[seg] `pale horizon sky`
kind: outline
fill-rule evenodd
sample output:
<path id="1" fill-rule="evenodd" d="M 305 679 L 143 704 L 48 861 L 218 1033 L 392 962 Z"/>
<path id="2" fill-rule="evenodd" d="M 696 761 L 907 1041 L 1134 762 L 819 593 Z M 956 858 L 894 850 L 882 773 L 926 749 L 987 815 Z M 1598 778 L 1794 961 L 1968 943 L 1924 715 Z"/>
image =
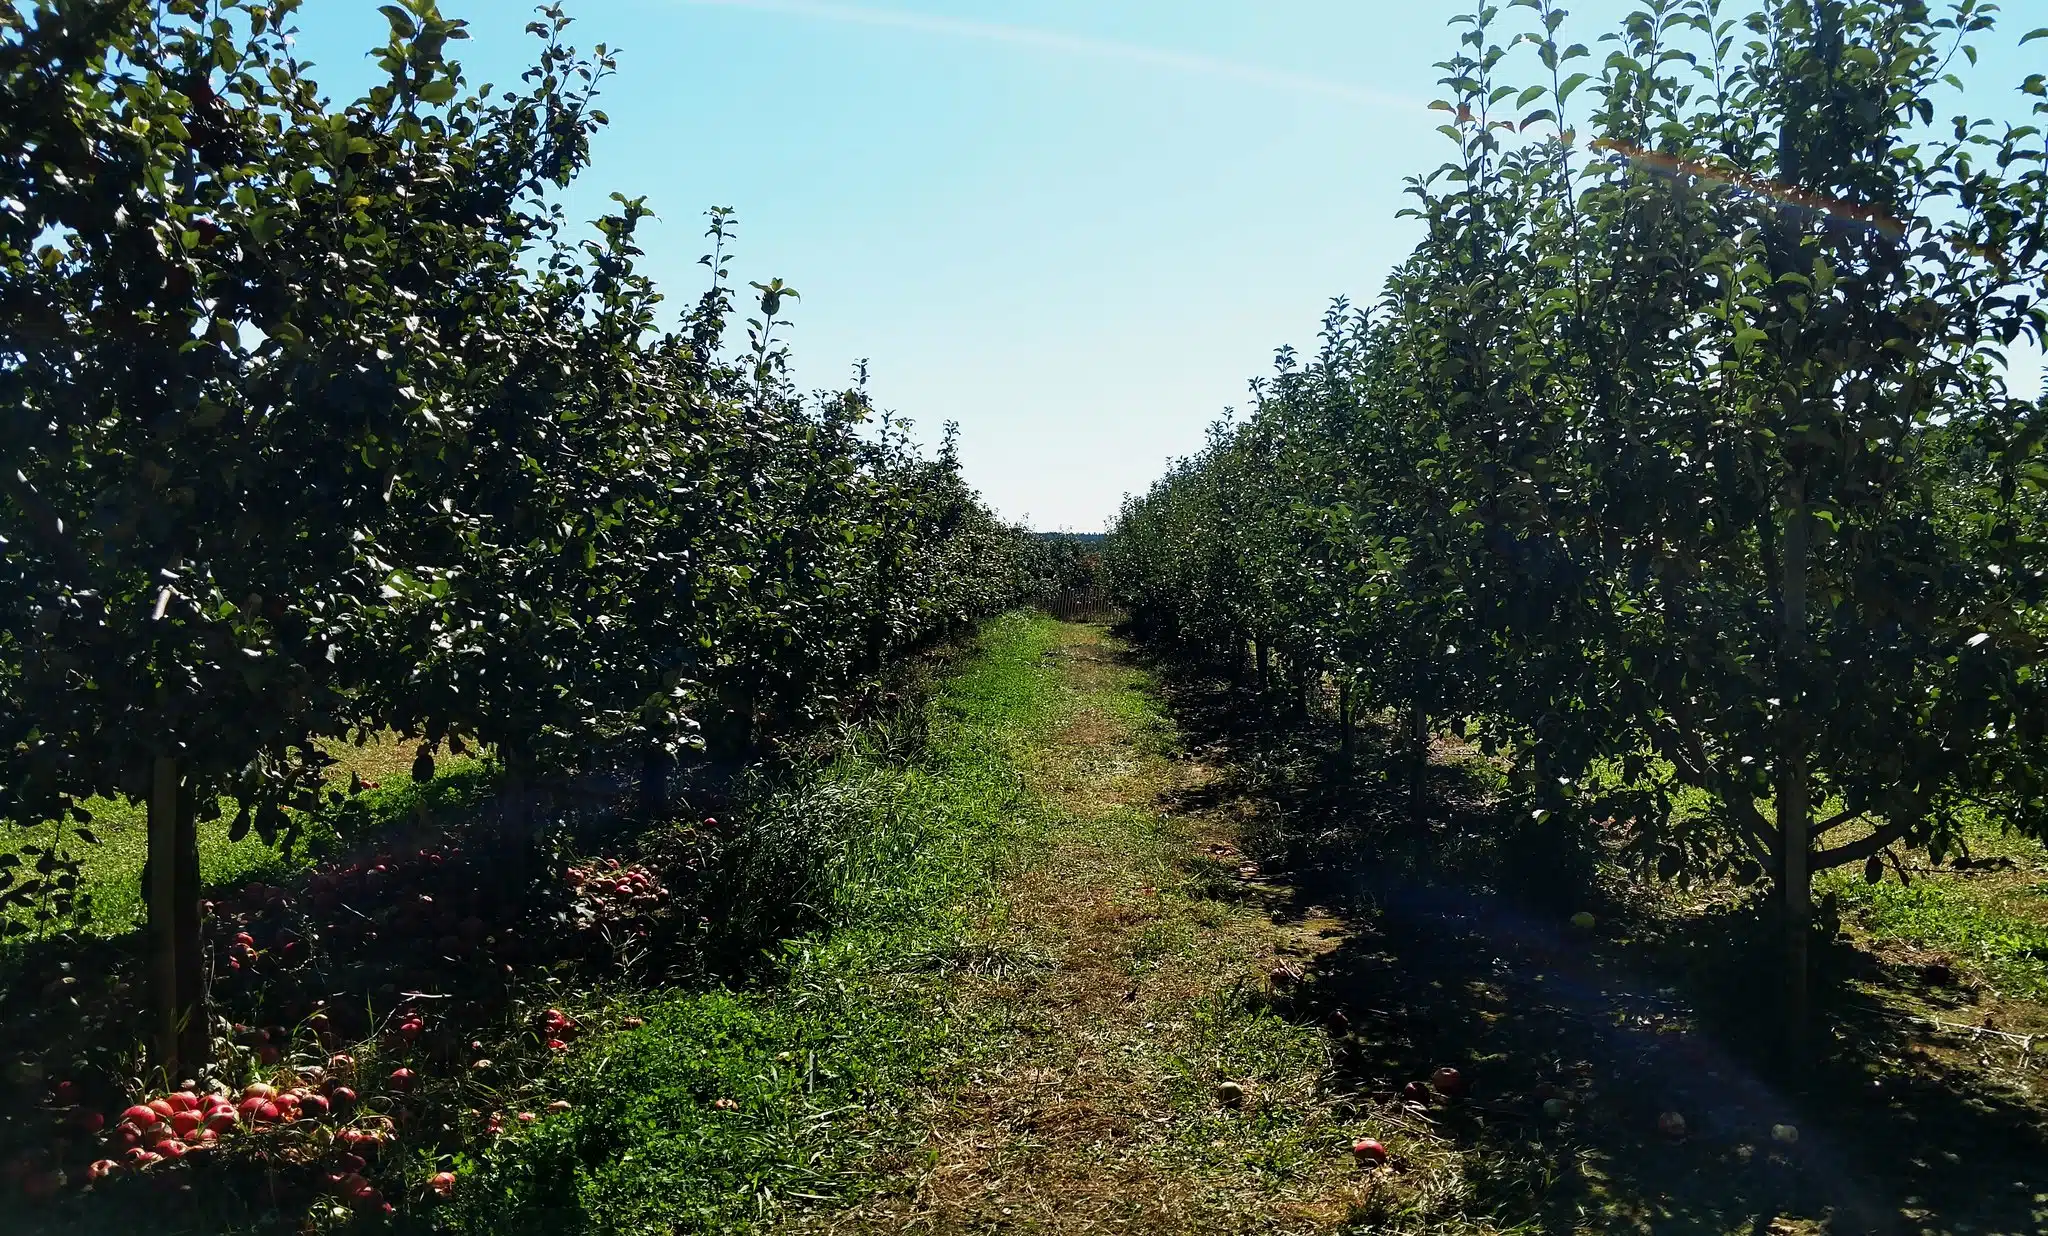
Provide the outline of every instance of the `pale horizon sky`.
<path id="1" fill-rule="evenodd" d="M 1143 492 L 1172 457 L 1189 453 L 1285 343 L 1307 348 L 1332 296 L 1370 302 L 1418 233 L 1399 218 L 1404 179 L 1444 161 L 1434 64 L 1456 50 L 1448 0 L 1391 5 L 1373 0 L 1124 0 L 959 0 L 567 0 L 575 45 L 612 44 L 621 62 L 600 103 L 612 120 L 566 204 L 573 218 L 604 214 L 611 191 L 650 199 L 646 267 L 678 308 L 703 288 L 704 210 L 729 205 L 738 213 L 737 282 L 780 276 L 800 291 L 789 336 L 796 377 L 807 387 L 843 387 L 865 357 L 878 403 L 914 420 L 926 441 L 957 419 L 965 473 L 1000 513 L 1044 529 L 1103 530 L 1127 492 Z M 386 22 L 369 0 L 307 0 L 298 46 L 331 96 L 351 96 L 371 79 L 365 52 L 383 40 Z M 473 82 L 513 82 L 535 54 L 524 0 L 441 0 L 443 15 L 468 19 L 473 40 L 453 47 Z M 2024 75 L 2016 43 L 2024 19 L 2010 16 L 1977 71 L 1992 113 Z M 1625 3 L 1574 3 L 1573 39 L 1593 45 Z M 2039 390 L 2039 359 L 2025 357 L 2015 384 Z"/>

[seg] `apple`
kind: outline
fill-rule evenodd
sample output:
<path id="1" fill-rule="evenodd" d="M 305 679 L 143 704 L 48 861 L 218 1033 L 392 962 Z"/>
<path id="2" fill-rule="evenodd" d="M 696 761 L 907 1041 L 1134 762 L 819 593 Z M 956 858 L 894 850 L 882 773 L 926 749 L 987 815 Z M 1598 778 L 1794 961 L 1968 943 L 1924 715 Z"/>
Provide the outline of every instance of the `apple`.
<path id="1" fill-rule="evenodd" d="M 559 1113 L 568 1111 L 572 1109 L 572 1104 L 567 1100 L 558 1099 L 549 1103 L 545 1109 L 550 1113 Z"/>
<path id="2" fill-rule="evenodd" d="M 1781 1123 L 1772 1125 L 1771 1135 L 1774 1141 L 1787 1145 L 1796 1144 L 1799 1137 L 1799 1132 L 1795 1126 Z"/>
<path id="3" fill-rule="evenodd" d="M 128 1108 L 122 1114 L 122 1121 L 139 1129 L 153 1127 L 160 1119 L 159 1113 L 150 1106 L 136 1105 Z"/>
<path id="4" fill-rule="evenodd" d="M 434 1174 L 429 1180 L 429 1186 L 437 1194 L 443 1197 L 451 1196 L 454 1190 L 457 1178 L 453 1172 L 442 1171 Z"/>
<path id="5" fill-rule="evenodd" d="M 1359 1163 L 1377 1166 L 1385 1164 L 1388 1158 L 1388 1151 L 1382 1143 L 1375 1139 L 1368 1137 L 1359 1139 L 1353 1143 L 1352 1150 L 1355 1158 Z"/>
<path id="6" fill-rule="evenodd" d="M 192 1132 L 200 1127 L 203 1121 L 199 1113 L 191 1110 L 181 1110 L 171 1117 L 170 1124 L 172 1129 L 178 1136 L 182 1137 Z"/>
<path id="7" fill-rule="evenodd" d="M 1245 1096 L 1244 1086 L 1236 1081 L 1225 1081 L 1216 1086 L 1215 1095 L 1219 1103 L 1232 1107 L 1241 1105 Z"/>
<path id="8" fill-rule="evenodd" d="M 393 1071 L 389 1077 L 389 1084 L 391 1089 L 401 1092 L 409 1091 L 414 1085 L 416 1077 L 412 1070 L 402 1067 Z"/>
<path id="9" fill-rule="evenodd" d="M 1582 911 L 1573 915 L 1570 920 L 1572 925 L 1582 930 L 1591 930 L 1595 925 L 1595 917 L 1589 912 Z"/>
<path id="10" fill-rule="evenodd" d="M 340 1106 L 354 1103 L 357 1097 L 353 1090 L 345 1086 L 332 1086 L 328 1092 L 328 1098 L 333 1104 Z"/>
<path id="11" fill-rule="evenodd" d="M 1568 1102 L 1561 1098 L 1554 1097 L 1544 1100 L 1542 1107 L 1543 1112 L 1546 1117 L 1553 1120 L 1562 1120 L 1569 1114 L 1570 1106 Z"/>
<path id="12" fill-rule="evenodd" d="M 1453 1067 L 1445 1066 L 1435 1070 L 1432 1076 L 1431 1083 L 1437 1091 L 1447 1096 L 1454 1097 L 1462 1095 L 1466 1089 L 1466 1083 L 1460 1071 Z"/>
<path id="13" fill-rule="evenodd" d="M 523 1125 L 530 1125 L 537 1120 L 537 1116 L 531 1112 L 518 1112 L 515 1118 Z M 728 1100 L 721 1100 L 722 1103 Z"/>
<path id="14" fill-rule="evenodd" d="M 275 1087 L 260 1081 L 251 1083 L 243 1089 L 243 1098 L 258 1098 L 267 1099 L 271 1098 L 277 1093 Z"/>
<path id="15" fill-rule="evenodd" d="M 178 1109 L 171 1104 L 166 1098 L 156 1098 L 147 1104 L 148 1108 L 162 1118 L 168 1118 L 175 1114 Z"/>
<path id="16" fill-rule="evenodd" d="M 113 1159 L 101 1159 L 93 1162 L 88 1169 L 88 1179 L 96 1181 L 107 1177 L 120 1170 L 120 1163 Z"/>
<path id="17" fill-rule="evenodd" d="M 53 1101 L 56 1106 L 69 1106 L 75 1104 L 79 1097 L 79 1086 L 73 1081 L 65 1080 L 57 1083 L 53 1089 Z"/>
<path id="18" fill-rule="evenodd" d="M 1680 1112 L 1667 1111 L 1660 1114 L 1657 1121 L 1658 1130 L 1666 1136 L 1676 1138 L 1685 1136 L 1687 1129 L 1686 1121 Z"/>
<path id="19" fill-rule="evenodd" d="M 74 1118 L 73 1123 L 84 1132 L 88 1134 L 98 1133 L 105 1126 L 105 1117 L 101 1112 L 88 1110 L 79 1112 Z"/>
<path id="20" fill-rule="evenodd" d="M 1409 1082 L 1403 1087 L 1402 1094 L 1403 1098 L 1410 1102 L 1426 1104 L 1432 1095 L 1427 1083 L 1418 1080 Z"/>

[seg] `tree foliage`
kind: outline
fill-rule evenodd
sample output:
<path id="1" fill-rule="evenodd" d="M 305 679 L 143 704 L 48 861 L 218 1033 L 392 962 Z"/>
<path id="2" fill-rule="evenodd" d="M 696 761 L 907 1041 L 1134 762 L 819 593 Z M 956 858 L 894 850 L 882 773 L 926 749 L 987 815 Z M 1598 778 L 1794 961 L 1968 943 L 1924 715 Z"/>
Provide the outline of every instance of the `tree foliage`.
<path id="1" fill-rule="evenodd" d="M 203 1052 L 193 819 L 226 809 L 273 841 L 319 804 L 325 742 L 391 728 L 423 740 L 416 775 L 430 776 L 434 746 L 489 745 L 518 779 L 561 771 L 622 744 L 668 753 L 709 743 L 741 755 L 779 731 L 802 727 L 886 661 L 1009 603 L 1024 592 L 1022 533 L 999 524 L 962 480 L 951 444 L 929 460 L 857 390 L 806 398 L 789 381 L 780 315 L 797 294 L 779 281 L 752 285 L 744 351 L 724 348 L 739 302 L 729 274 L 731 212 L 713 211 L 710 289 L 674 317 L 636 263 L 645 203 L 622 198 L 586 239 L 569 227 L 552 195 L 584 170 L 612 53 L 573 50 L 559 6 L 539 10 L 536 65 L 512 87 L 475 87 L 450 54 L 466 32 L 428 0 L 389 5 L 379 84 L 345 107 L 324 100 L 291 45 L 296 0 L 0 0 L 0 475 L 0 821 L 87 820 L 86 800 L 115 794 L 150 802 L 158 975 L 188 1059 Z"/>
<path id="2" fill-rule="evenodd" d="M 1110 554 L 1125 602 L 1151 628 L 1212 646 L 1270 645 L 1300 674 L 1333 673 L 1382 704 L 1468 720 L 1491 750 L 1512 752 L 1534 806 L 1632 822 L 1631 855 L 1660 873 L 1770 874 L 1784 885 L 1800 975 L 1811 870 L 1875 859 L 1892 844 L 1951 848 L 1967 806 L 2037 834 L 2047 831 L 2044 586 L 2042 408 L 2006 389 L 2005 350 L 2048 337 L 2048 90 L 2040 73 L 2019 84 L 2031 124 L 1954 116 L 1979 39 L 1997 37 L 1995 5 L 1835 0 L 1645 0 L 1591 51 L 1551 0 L 1519 0 L 1461 15 L 1439 107 L 1456 156 L 1409 186 L 1426 237 L 1370 315 L 1338 307 L 1312 360 L 1285 353 L 1252 412 L 1125 509 Z M 1672 810 L 1681 788 L 1709 796 L 1706 818 Z M 1623 787 L 1596 792 L 1596 771 L 1619 766 Z"/>

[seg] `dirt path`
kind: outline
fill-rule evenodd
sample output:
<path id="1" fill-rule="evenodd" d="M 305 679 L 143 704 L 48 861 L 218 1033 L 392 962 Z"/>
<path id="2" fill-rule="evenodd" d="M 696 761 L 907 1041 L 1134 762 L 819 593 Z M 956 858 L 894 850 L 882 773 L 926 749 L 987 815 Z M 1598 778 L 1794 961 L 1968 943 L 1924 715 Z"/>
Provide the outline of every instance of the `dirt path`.
<path id="1" fill-rule="evenodd" d="M 1200 762 L 1172 757 L 1170 733 L 1109 637 L 1093 626 L 1066 626 L 1055 656 L 1072 703 L 1061 726 L 1021 759 L 1030 787 L 1069 818 L 1043 853 L 1004 889 L 1001 913 L 982 924 L 970 952 L 979 960 L 959 995 L 960 1015 L 977 1025 L 972 1053 L 950 1061 L 922 1116 L 931 1130 L 921 1153 L 864 1206 L 835 1216 L 813 1216 L 811 1231 L 1122 1232 L 1323 1231 L 1343 1226 L 1374 1183 L 1353 1166 L 1342 1114 L 1324 1093 L 1330 1062 L 1329 1038 L 1274 1012 L 1275 987 L 1284 1000 L 1291 974 L 1343 938 L 1343 923 L 1323 916 L 1282 924 L 1271 911 L 1285 893 L 1241 863 L 1235 820 L 1222 808 L 1175 815 L 1167 808 L 1211 775 Z M 1225 1081 L 1243 1087 L 1244 1099 L 1234 1106 L 1217 1097 Z"/>

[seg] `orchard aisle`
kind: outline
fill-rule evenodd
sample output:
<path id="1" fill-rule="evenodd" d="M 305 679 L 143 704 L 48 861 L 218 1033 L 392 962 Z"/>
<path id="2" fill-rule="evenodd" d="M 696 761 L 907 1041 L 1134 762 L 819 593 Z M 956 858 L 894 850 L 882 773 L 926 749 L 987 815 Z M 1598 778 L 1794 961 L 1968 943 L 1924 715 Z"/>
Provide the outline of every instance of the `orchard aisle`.
<path id="1" fill-rule="evenodd" d="M 792 1225 L 806 1231 L 1321 1231 L 1342 1228 L 1377 1182 L 1352 1163 L 1352 1129 L 1326 1091 L 1332 1045 L 1323 1030 L 1281 1017 L 1273 1007 L 1314 954 L 1337 946 L 1344 924 L 1317 914 L 1277 921 L 1285 890 L 1263 883 L 1237 852 L 1239 822 L 1223 809 L 1174 810 L 1172 804 L 1198 799 L 1212 774 L 1202 763 L 1175 757 L 1173 732 L 1119 643 L 1098 626 L 1063 624 L 1049 653 L 1065 698 L 1054 726 L 1020 743 L 1015 759 L 1030 788 L 1063 818 L 1041 849 L 1010 880 L 963 950 L 953 1008 L 968 1029 L 916 1114 L 928 1130 L 922 1146 L 895 1167 L 870 1200 L 847 1213 L 802 1215 Z"/>
<path id="2" fill-rule="evenodd" d="M 1894 1072 L 1852 1095 L 1784 1093 L 1724 1050 L 1682 991 L 1651 975 L 1630 920 L 1574 928 L 1445 867 L 1406 862 L 1393 841 L 1298 800 L 1279 752 L 1243 741 L 1255 704 L 1218 681 L 1157 681 L 1101 626 L 1040 623 L 1037 654 L 1054 702 L 999 736 L 1008 761 L 1049 820 L 928 981 L 947 1020 L 937 1057 L 895 1116 L 897 1154 L 869 1166 L 855 1206 L 788 1214 L 786 1230 L 806 1232 L 1258 1232 L 1838 1234 L 2048 1232 L 2048 1196 L 2030 1163 L 2031 1125 L 1985 1090 L 1963 1106 L 1935 1072 Z M 1452 852 L 1482 839 L 1492 817 L 1454 788 L 1430 806 L 1429 844 Z M 1341 790 L 1348 804 L 1406 821 L 1406 781 L 1365 767 Z M 1361 1164 L 1352 1151 L 1360 1137 L 1383 1143 L 1387 1165 Z M 1292 853 L 1290 875 L 1263 870 L 1246 853 Z"/>

